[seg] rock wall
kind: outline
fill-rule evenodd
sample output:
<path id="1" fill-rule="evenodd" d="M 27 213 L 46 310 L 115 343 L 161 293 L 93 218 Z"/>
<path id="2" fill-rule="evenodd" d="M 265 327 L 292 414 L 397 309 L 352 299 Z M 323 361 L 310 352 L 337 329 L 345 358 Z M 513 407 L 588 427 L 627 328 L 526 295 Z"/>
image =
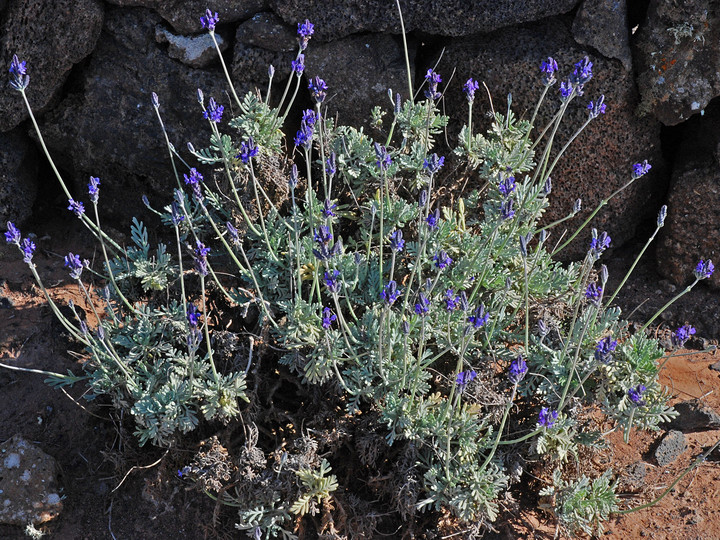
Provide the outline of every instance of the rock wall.
<path id="1" fill-rule="evenodd" d="M 559 60 L 562 77 L 586 54 L 593 61 L 595 77 L 569 114 L 559 139 L 565 141 L 587 116 L 583 104 L 604 92 L 608 110 L 582 134 L 554 171 L 554 219 L 566 213 L 576 198 L 583 198 L 585 212 L 628 179 L 633 163 L 648 159 L 653 171 L 602 210 L 593 225 L 609 231 L 616 247 L 631 241 L 642 222 L 652 218 L 662 204 L 668 204 L 668 219 L 656 252 L 659 273 L 679 285 L 687 282 L 699 257 L 720 259 L 720 129 L 720 107 L 710 102 L 720 94 L 720 15 L 709 0 L 656 0 L 627 4 L 625 0 L 401 0 L 416 84 L 428 68 L 435 65 L 446 81 L 455 74 L 445 91 L 444 106 L 458 128 L 468 109 L 460 88 L 469 76 L 486 83 L 498 108 L 504 107 L 507 93 L 512 91 L 514 110 L 521 115 L 533 106 L 540 91 L 539 63 L 549 55 Z M 196 87 L 230 107 L 223 72 L 199 20 L 207 6 L 221 15 L 217 35 L 239 92 L 266 87 L 268 63 L 275 65 L 278 92 L 287 76 L 296 46 L 296 23 L 309 18 L 317 26 L 306 59 L 308 76 L 322 75 L 330 87 L 329 110 L 347 124 L 366 125 L 373 105 L 387 105 L 387 89 L 405 92 L 405 69 L 399 21 L 393 2 L 377 0 L 213 0 L 132 0 L 0 0 L 0 63 L 7 67 L 14 53 L 27 62 L 31 79 L 28 95 L 52 154 L 79 193 L 90 175 L 102 177 L 104 197 L 112 197 L 116 211 L 130 215 L 143 194 L 166 194 L 175 183 L 150 97 L 153 91 L 159 95 L 165 124 L 175 148 L 184 149 L 188 141 L 202 147 L 207 131 L 195 99 Z M 24 221 L 30 214 L 42 168 L 39 145 L 19 95 L 4 83 L 0 85 L 0 221 Z M 539 113 L 540 123 L 549 119 L 557 102 L 557 85 Z M 474 106 L 478 127 L 490 105 L 483 93 Z M 581 256 L 585 242 L 573 245 L 567 256 Z M 711 278 L 711 286 L 720 287 L 719 271 Z M 458 130 L 450 129 L 448 136 L 452 147 Z"/>

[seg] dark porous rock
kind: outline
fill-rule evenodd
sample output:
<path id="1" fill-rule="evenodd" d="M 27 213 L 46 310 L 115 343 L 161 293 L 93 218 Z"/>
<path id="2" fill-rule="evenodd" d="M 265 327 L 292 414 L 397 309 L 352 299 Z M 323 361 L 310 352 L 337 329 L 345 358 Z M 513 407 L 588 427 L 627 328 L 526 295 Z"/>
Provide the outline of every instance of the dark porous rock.
<path id="1" fill-rule="evenodd" d="M 0 445 L 0 523 L 23 526 L 41 523 L 54 519 L 61 512 L 63 505 L 56 479 L 57 467 L 56 460 L 34 445 L 17 435 Z"/>
<path id="2" fill-rule="evenodd" d="M 291 63 L 297 53 L 298 44 L 295 31 L 272 13 L 263 12 L 240 24 L 236 32 L 232 69 L 232 75 L 235 80 L 249 79 L 265 83 L 268 79 L 268 70 L 271 65 L 275 68 L 274 82 L 281 82 L 286 80 L 291 71 Z"/>
<path id="3" fill-rule="evenodd" d="M 696 399 L 675 404 L 674 409 L 680 414 L 669 423 L 669 428 L 687 433 L 710 430 L 720 429 L 720 415 L 716 411 L 699 400 Z"/>
<path id="4" fill-rule="evenodd" d="M 490 32 L 503 27 L 539 20 L 546 17 L 567 13 L 575 7 L 577 0 L 414 0 L 401 0 L 400 4 L 406 31 L 416 30 L 441 36 L 458 36 Z M 348 1 L 344 0 L 269 0 L 272 9 L 290 25 L 308 19 L 315 24 L 316 37 L 321 40 L 330 40 L 362 32 L 383 32 L 400 33 L 400 22 L 395 2 L 383 0 Z"/>
<path id="5" fill-rule="evenodd" d="M 7 69 L 15 53 L 21 61 L 26 61 L 27 72 L 30 77 L 30 83 L 26 92 L 30 103 L 35 113 L 41 112 L 58 93 L 73 65 L 84 59 L 94 48 L 100 34 L 103 20 L 103 4 L 97 0 L 55 0 L 51 2 L 40 0 L 17 0 L 9 5 L 1 20 L 0 29 L 0 63 L 3 75 L 0 93 L 0 131 L 8 131 L 28 117 L 21 95 L 7 84 Z"/>
<path id="6" fill-rule="evenodd" d="M 650 114 L 666 125 L 676 125 L 704 109 L 711 100 L 720 94 L 720 15 L 713 0 L 690 0 L 675 2 L 652 0 L 648 9 L 647 17 L 639 30 L 634 48 L 634 58 L 638 73 L 637 82 L 642 98 L 639 110 L 640 114 Z"/>
<path id="7" fill-rule="evenodd" d="M 720 104 L 712 103 L 704 115 L 697 115 L 682 126 L 682 142 L 678 150 L 669 193 L 667 197 L 668 214 L 656 253 L 658 272 L 680 285 L 685 285 L 693 280 L 693 271 L 700 259 L 713 259 L 716 264 L 720 262 Z M 720 272 L 716 271 L 705 283 L 720 288 Z"/>
<path id="8" fill-rule="evenodd" d="M 209 3 L 205 0 L 106 0 L 110 4 L 126 7 L 144 7 L 152 9 L 166 21 L 171 24 L 175 31 L 181 34 L 195 33 L 203 31 L 200 18 L 205 15 L 207 9 L 211 7 L 213 13 L 218 13 L 219 19 L 218 28 L 225 24 L 243 20 L 250 17 L 256 13 L 267 9 L 267 0 L 216 0 Z"/>
<path id="9" fill-rule="evenodd" d="M 684 434 L 680 431 L 672 430 L 665 435 L 653 454 L 659 466 L 664 466 L 668 465 L 677 459 L 686 449 Z"/>
<path id="10" fill-rule="evenodd" d="M 159 16 L 144 8 L 110 8 L 107 14 L 103 37 L 77 82 L 82 91 L 70 94 L 50 113 L 45 116 L 42 129 L 53 154 L 65 169 L 73 172 L 76 187 L 84 193 L 89 175 L 101 177 L 100 205 L 110 212 L 118 212 L 126 217 L 139 207 L 141 194 L 160 194 L 167 200 L 176 184 L 162 131 L 151 101 L 151 92 L 156 92 L 159 98 L 160 111 L 171 142 L 193 167 L 198 163 L 185 150 L 187 142 L 192 142 L 197 149 L 208 145 L 210 129 L 197 100 L 196 88 L 204 91 L 206 105 L 211 96 L 226 108 L 220 129 L 225 132 L 229 109 L 227 84 L 220 68 L 200 70 L 191 68 L 170 58 L 165 50 L 155 42 L 155 26 L 161 22 Z M 240 93 L 246 87 L 235 85 Z"/>
<path id="11" fill-rule="evenodd" d="M 394 94 L 399 93 L 407 100 L 407 73 L 401 44 L 389 35 L 373 34 L 371 35 L 350 37 L 325 44 L 316 44 L 306 58 L 305 75 L 312 78 L 318 76 L 325 80 L 328 86 L 328 95 L 325 103 L 331 117 L 338 113 L 340 123 L 357 127 L 369 125 L 371 113 L 373 106 L 380 105 L 386 110 L 391 109 L 392 105 L 388 98 L 388 89 L 392 89 Z"/>
<path id="12" fill-rule="evenodd" d="M 168 54 L 170 58 L 176 59 L 192 67 L 200 68 L 204 67 L 218 59 L 217 52 L 212 36 L 208 33 L 192 36 L 177 35 L 160 25 L 156 27 L 155 39 L 159 43 L 168 43 Z M 227 50 L 228 45 L 227 40 L 223 38 L 220 33 L 215 33 L 215 39 L 221 51 Z"/>
<path id="13" fill-rule="evenodd" d="M 611 200 L 593 219 L 591 226 L 609 233 L 613 246 L 619 246 L 631 238 L 642 219 L 657 212 L 662 203 L 659 199 L 665 175 L 660 143 L 660 124 L 651 118 L 640 119 L 634 114 L 638 100 L 632 75 L 625 70 L 619 61 L 603 59 L 577 46 L 563 21 L 551 20 L 531 27 L 507 29 L 471 40 L 454 40 L 448 44 L 438 70 L 445 74 L 456 68 L 454 83 L 445 93 L 445 110 L 451 119 L 449 134 L 456 135 L 467 117 L 467 102 L 459 86 L 470 77 L 486 83 L 493 97 L 495 109 L 504 114 L 507 108 L 507 95 L 512 92 L 512 107 L 517 117 L 529 119 L 543 89 L 539 68 L 542 61 L 551 56 L 559 62 L 559 80 L 567 78 L 577 62 L 588 54 L 593 64 L 594 77 L 585 85 L 584 94 L 571 103 L 558 132 L 553 150 L 557 151 L 586 120 L 588 103 L 604 93 L 607 112 L 594 120 L 574 141 L 551 174 L 553 187 L 548 211 L 542 221 L 547 224 L 569 214 L 576 199 L 581 197 L 583 209 L 577 216 L 552 230 L 551 243 L 557 242 L 564 231 L 575 231 L 601 201 L 630 180 L 634 164 L 646 159 L 653 165 L 651 171 Z M 551 87 L 539 112 L 533 137 L 538 135 L 560 106 L 559 83 Z M 473 129 L 474 133 L 485 133 L 490 125 L 485 114 L 490 108 L 485 92 L 477 92 L 474 106 Z M 589 227 L 581 233 L 571 245 L 558 255 L 563 259 L 584 257 L 591 238 Z"/>
<path id="14" fill-rule="evenodd" d="M 18 128 L 10 132 L 0 134 L 0 227 L 4 228 L 6 221 L 12 221 L 16 226 L 20 226 L 30 216 L 37 191 L 38 153 L 33 143 L 22 129 Z"/>
<path id="15" fill-rule="evenodd" d="M 573 22 L 573 35 L 578 43 L 593 47 L 604 56 L 608 58 L 614 58 L 620 60 L 627 71 L 632 70 L 632 62 L 629 41 L 629 35 L 626 0 L 584 0 Z"/>
<path id="16" fill-rule="evenodd" d="M 621 476 L 622 483 L 630 489 L 638 489 L 643 488 L 647 472 L 647 465 L 643 461 L 639 461 L 628 466 L 623 472 Z"/>
<path id="17" fill-rule="evenodd" d="M 709 366 L 709 369 L 720 372 L 720 361 L 717 362 Z"/>

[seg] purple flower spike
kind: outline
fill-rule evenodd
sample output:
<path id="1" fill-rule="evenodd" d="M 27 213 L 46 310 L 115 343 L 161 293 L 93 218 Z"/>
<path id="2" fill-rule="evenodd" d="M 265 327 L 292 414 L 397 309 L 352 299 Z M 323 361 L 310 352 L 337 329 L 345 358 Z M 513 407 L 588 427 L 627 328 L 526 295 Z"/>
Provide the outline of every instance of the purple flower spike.
<path id="1" fill-rule="evenodd" d="M 194 304 L 188 304 L 187 312 L 186 314 L 188 323 L 191 328 L 197 328 L 199 324 L 199 312 Z"/>
<path id="2" fill-rule="evenodd" d="M 401 292 L 397 287 L 396 281 L 392 280 L 387 283 L 389 284 L 384 286 L 383 290 L 380 294 L 380 296 L 388 305 L 392 305 L 397 299 L 400 296 Z"/>
<path id="3" fill-rule="evenodd" d="M 633 403 L 641 406 L 645 405 L 645 401 L 641 398 L 647 389 L 643 384 L 640 384 L 635 387 L 628 390 L 628 396 Z"/>
<path id="4" fill-rule="evenodd" d="M 304 71 L 305 67 L 304 62 L 305 58 L 303 54 L 299 54 L 296 60 L 291 61 L 292 71 L 296 73 L 299 77 Z"/>
<path id="5" fill-rule="evenodd" d="M 431 174 L 435 174 L 444 164 L 445 158 L 434 153 L 424 160 L 423 167 L 428 170 Z"/>
<path id="6" fill-rule="evenodd" d="M 322 325 L 324 329 L 329 329 L 334 321 L 338 318 L 336 315 L 332 313 L 331 309 L 328 307 L 323 308 Z"/>
<path id="7" fill-rule="evenodd" d="M 489 312 L 486 312 L 483 303 L 475 310 L 474 314 L 467 319 L 475 329 L 483 327 L 488 322 L 489 318 Z"/>
<path id="8" fill-rule="evenodd" d="M 19 61 L 17 55 L 13 55 L 9 70 L 10 76 L 10 85 L 15 89 L 22 92 L 29 84 L 29 75 L 27 75 L 26 61 Z"/>
<path id="9" fill-rule="evenodd" d="M 338 279 L 341 273 L 337 270 L 333 270 L 330 272 L 324 272 L 324 278 L 325 284 L 328 290 L 332 293 L 338 293 L 340 290 L 340 283 Z"/>
<path id="10" fill-rule="evenodd" d="M 652 167 L 646 159 L 641 163 L 637 163 L 633 165 L 633 170 L 632 177 L 635 179 L 639 178 L 647 174 Z"/>
<path id="11" fill-rule="evenodd" d="M 317 76 L 310 80 L 308 87 L 311 92 L 312 97 L 315 99 L 316 103 L 322 103 L 327 95 L 327 91 L 328 87 L 324 80 Z"/>
<path id="12" fill-rule="evenodd" d="M 463 391 L 467 385 L 476 378 L 477 374 L 475 370 L 469 370 L 458 373 L 456 379 L 456 383 L 460 390 Z"/>
<path id="13" fill-rule="evenodd" d="M 440 218 L 440 214 L 439 209 L 436 209 L 434 213 L 428 215 L 426 219 L 427 226 L 431 230 L 437 229 L 439 224 Z"/>
<path id="14" fill-rule="evenodd" d="M 311 36 L 314 34 L 314 25 L 310 21 L 306 19 L 304 23 L 298 23 L 298 37 L 300 44 L 301 51 L 306 49 Z"/>
<path id="15" fill-rule="evenodd" d="M 445 293 L 446 309 L 449 312 L 451 312 L 458 308 L 460 304 L 460 296 L 454 294 L 454 289 L 447 289 Z"/>
<path id="16" fill-rule="evenodd" d="M 433 260 L 437 268 L 441 270 L 444 269 L 452 264 L 453 260 L 445 251 L 440 251 L 434 255 Z"/>
<path id="17" fill-rule="evenodd" d="M 392 162 L 390 155 L 385 147 L 376 142 L 374 145 L 376 157 L 376 164 L 380 170 L 384 172 L 388 170 Z"/>
<path id="18" fill-rule="evenodd" d="M 694 272 L 695 277 L 699 280 L 710 278 L 714 271 L 714 266 L 711 260 L 709 259 L 705 261 L 701 259 L 697 265 Z"/>
<path id="19" fill-rule="evenodd" d="M 552 428 L 556 422 L 558 417 L 558 412 L 545 407 L 543 407 L 539 414 L 539 418 L 538 423 L 542 426 L 546 428 Z"/>
<path id="20" fill-rule="evenodd" d="M 691 336 L 696 334 L 696 329 L 690 325 L 687 324 L 678 328 L 671 338 L 672 343 L 676 347 L 683 347 L 688 340 L 689 340 Z"/>
<path id="21" fill-rule="evenodd" d="M 213 14 L 210 9 L 207 9 L 205 16 L 201 17 L 200 20 L 203 28 L 207 28 L 210 32 L 214 32 L 216 24 L 219 22 L 219 16 L 217 12 Z"/>
<path id="22" fill-rule="evenodd" d="M 70 253 L 64 258 L 64 266 L 70 268 L 70 276 L 74 279 L 80 279 L 84 266 L 84 264 L 81 260 L 79 256 L 72 253 Z"/>
<path id="23" fill-rule="evenodd" d="M 8 221 L 6 225 L 7 227 L 7 231 L 5 234 L 5 238 L 7 243 L 13 243 L 19 246 L 21 238 L 21 232 L 12 222 Z"/>
<path id="24" fill-rule="evenodd" d="M 500 212 L 502 219 L 505 220 L 512 218 L 515 214 L 515 212 L 513 209 L 514 203 L 514 199 L 506 199 L 501 203 Z"/>
<path id="25" fill-rule="evenodd" d="M 252 137 L 249 137 L 247 142 L 242 142 L 240 148 L 240 153 L 234 157 L 239 158 L 242 162 L 246 164 L 250 162 L 250 159 L 258 155 L 259 150 Z"/>
<path id="26" fill-rule="evenodd" d="M 401 252 L 404 249 L 405 241 L 403 238 L 403 234 L 401 230 L 396 230 L 390 234 L 390 245 L 393 250 L 397 253 Z"/>
<path id="27" fill-rule="evenodd" d="M 100 182 L 99 178 L 91 176 L 88 185 L 88 190 L 90 197 L 91 202 L 94 204 L 98 204 L 99 194 L 99 188 Z"/>
<path id="28" fill-rule="evenodd" d="M 573 92 L 574 88 L 572 84 L 568 82 L 562 82 L 560 86 L 561 100 L 564 101 L 568 99 Z"/>
<path id="29" fill-rule="evenodd" d="M 591 119 L 595 119 L 601 114 L 605 114 L 606 110 L 606 105 L 604 102 L 604 95 L 601 95 L 599 99 L 595 102 L 591 100 L 588 105 L 589 115 Z"/>
<path id="30" fill-rule="evenodd" d="M 598 305 L 602 295 L 603 289 L 599 287 L 594 283 L 590 283 L 587 287 L 585 293 L 585 297 L 593 303 L 593 304 Z"/>
<path id="31" fill-rule="evenodd" d="M 511 364 L 509 371 L 508 377 L 511 383 L 517 384 L 523 379 L 527 372 L 528 368 L 526 363 L 522 356 L 518 356 Z"/>
<path id="32" fill-rule="evenodd" d="M 23 252 L 23 261 L 28 264 L 31 263 L 36 246 L 29 238 L 24 238 L 22 242 L 21 248 Z"/>
<path id="33" fill-rule="evenodd" d="M 603 231 L 598 237 L 597 232 L 594 228 L 592 234 L 592 239 L 590 245 L 590 255 L 594 260 L 598 260 L 601 255 L 610 245 L 611 239 L 607 233 Z"/>
<path id="34" fill-rule="evenodd" d="M 198 273 L 202 276 L 207 276 L 209 272 L 208 267 L 207 255 L 211 249 L 207 247 L 201 242 L 196 240 L 196 248 L 194 252 L 195 264 L 195 268 Z"/>
<path id="35" fill-rule="evenodd" d="M 438 84 L 443 81 L 442 80 L 439 74 L 430 69 L 429 68 L 424 78 L 428 81 L 428 88 L 425 92 L 425 96 L 429 99 L 436 100 L 443 96 L 437 89 Z"/>
<path id="36" fill-rule="evenodd" d="M 558 70 L 558 64 L 552 57 L 548 57 L 546 61 L 542 61 L 540 69 L 543 74 L 544 74 L 543 78 L 546 84 L 550 84 L 556 81 L 554 73 Z"/>
<path id="37" fill-rule="evenodd" d="M 429 312 L 431 302 L 423 293 L 419 293 L 419 302 L 414 306 L 415 313 L 419 315 L 424 316 Z"/>
<path id="38" fill-rule="evenodd" d="M 68 202 L 69 204 L 68 209 L 74 212 L 79 219 L 83 215 L 85 211 L 83 203 L 75 200 L 71 198 Z"/>
<path id="39" fill-rule="evenodd" d="M 219 105 L 215 102 L 214 98 L 211 97 L 209 101 L 207 109 L 203 113 L 204 118 L 216 123 L 220 123 L 221 121 L 224 110 L 224 106 Z"/>
<path id="40" fill-rule="evenodd" d="M 475 93 L 479 88 L 479 83 L 471 78 L 470 77 L 463 86 L 463 91 L 466 95 L 468 102 L 471 103 L 473 102 L 475 97 Z"/>
<path id="41" fill-rule="evenodd" d="M 575 69 L 569 78 L 570 82 L 578 87 L 578 93 L 580 96 L 582 86 L 588 82 L 593 77 L 592 70 L 593 64 L 586 55 L 582 60 L 575 64 Z"/>
<path id="42" fill-rule="evenodd" d="M 503 181 L 499 184 L 498 188 L 500 192 L 504 197 L 508 197 L 511 193 L 515 191 L 516 187 L 515 177 L 510 176 L 503 179 Z"/>
<path id="43" fill-rule="evenodd" d="M 613 340 L 611 336 L 607 336 L 599 341 L 596 346 L 594 356 L 596 360 L 605 364 L 609 362 L 612 358 L 612 354 L 615 350 L 618 344 L 617 340 Z"/>

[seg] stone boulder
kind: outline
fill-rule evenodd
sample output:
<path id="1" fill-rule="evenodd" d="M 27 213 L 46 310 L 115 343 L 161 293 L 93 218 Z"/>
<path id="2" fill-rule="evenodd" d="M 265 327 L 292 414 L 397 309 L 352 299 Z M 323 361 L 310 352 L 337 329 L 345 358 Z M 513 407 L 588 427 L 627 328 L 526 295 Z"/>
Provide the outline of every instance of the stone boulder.
<path id="1" fill-rule="evenodd" d="M 20 226 L 31 214 L 37 191 L 38 153 L 33 143 L 20 127 L 12 131 L 0 134 L 0 198 L 0 226 L 4 229 L 7 221 L 12 221 L 16 226 Z"/>
<path id="2" fill-rule="evenodd" d="M 658 272 L 680 286 L 693 281 L 693 271 L 699 260 L 711 258 L 720 269 L 720 126 L 720 105 L 712 103 L 708 108 L 706 114 L 693 117 L 683 128 L 681 136 L 682 142 L 677 153 L 669 193 L 667 197 L 668 215 L 656 253 Z M 720 271 L 716 271 L 705 283 L 720 288 Z"/>
<path id="3" fill-rule="evenodd" d="M 593 47 L 601 54 L 607 58 L 614 58 L 620 60 L 627 71 L 632 70 L 632 62 L 629 41 L 630 32 L 628 26 L 628 17 L 626 0 L 584 0 L 574 19 L 572 30 L 575 40 L 580 44 Z"/>
<path id="4" fill-rule="evenodd" d="M 53 154 L 62 167 L 72 172 L 76 185 L 84 194 L 89 175 L 99 176 L 102 182 L 100 200 L 101 206 L 121 212 L 137 208 L 142 194 L 161 193 L 165 202 L 171 197 L 171 190 L 176 185 L 163 135 L 151 101 L 152 91 L 159 95 L 160 109 L 170 140 L 181 154 L 186 154 L 186 144 L 191 141 L 197 149 L 208 145 L 210 130 L 197 101 L 196 88 L 204 90 L 206 104 L 210 96 L 226 107 L 224 121 L 228 118 L 229 106 L 228 87 L 219 65 L 203 70 L 191 68 L 170 58 L 167 51 L 155 42 L 155 29 L 160 20 L 159 16 L 144 8 L 110 8 L 107 13 L 103 36 L 89 61 L 77 78 L 75 90 L 44 118 L 42 129 Z M 235 86 L 240 94 L 248 90 L 247 81 L 241 81 L 241 86 Z M 188 156 L 190 166 L 197 166 L 197 161 Z"/>
<path id="5" fill-rule="evenodd" d="M 45 453 L 39 448 L 17 435 L 0 445 L 0 523 L 23 526 L 42 523 L 51 520 L 59 515 L 63 506 L 56 479 L 57 467 L 55 459 Z"/>
<path id="6" fill-rule="evenodd" d="M 445 112 L 454 120 L 448 132 L 456 135 L 467 117 L 467 102 L 461 90 L 461 84 L 470 77 L 487 83 L 497 111 L 506 113 L 508 93 L 512 93 L 512 107 L 516 116 L 529 119 L 543 88 L 539 68 L 542 61 L 551 55 L 560 65 L 559 80 L 566 78 L 574 69 L 573 65 L 588 54 L 593 64 L 594 77 L 585 86 L 585 94 L 572 101 L 556 137 L 555 153 L 587 119 L 587 104 L 604 93 L 608 111 L 590 123 L 563 156 L 552 174 L 553 188 L 550 207 L 543 220 L 547 224 L 569 214 L 577 197 L 583 200 L 583 210 L 579 215 L 553 230 L 549 241 L 554 244 L 565 229 L 572 232 L 584 221 L 601 200 L 626 183 L 631 177 L 633 164 L 647 159 L 654 167 L 649 174 L 637 181 L 607 204 L 592 221 L 591 226 L 608 232 L 615 248 L 632 237 L 639 222 L 649 214 L 654 215 L 660 208 L 665 173 L 660 145 L 660 124 L 651 118 L 639 118 L 634 114 L 638 101 L 633 78 L 617 60 L 607 60 L 578 46 L 563 21 L 552 20 L 529 27 L 506 29 L 470 40 L 457 39 L 448 43 L 438 69 L 444 74 L 456 69 L 453 85 L 445 92 Z M 538 115 L 534 137 L 548 123 L 560 105 L 559 83 L 550 89 Z M 482 86 L 476 95 L 473 131 L 484 133 L 490 125 L 484 113 L 491 109 Z M 590 232 L 589 227 L 559 256 L 564 259 L 583 257 L 589 246 Z"/>
<path id="7" fill-rule="evenodd" d="M 676 125 L 704 109 L 711 100 L 720 94 L 720 15 L 713 0 L 690 0 L 679 2 L 652 0 L 648 9 L 647 18 L 638 32 L 634 50 L 635 63 L 638 72 L 637 83 L 641 94 L 640 113 L 652 115 L 665 125 Z"/>
<path id="8" fill-rule="evenodd" d="M 490 32 L 503 27 L 540 20 L 546 17 L 567 13 L 577 4 L 577 0 L 412 0 L 400 0 L 406 32 L 417 31 L 444 36 L 460 36 Z M 358 33 L 373 32 L 401 33 L 401 28 L 396 3 L 383 0 L 348 1 L 344 0 L 269 0 L 271 9 L 290 25 L 308 19 L 315 24 L 316 38 L 326 41 Z"/>
<path id="9" fill-rule="evenodd" d="M 216 0 L 210 3 L 205 0 L 106 0 L 110 4 L 125 7 L 144 7 L 152 9 L 166 21 L 171 24 L 175 31 L 181 34 L 195 33 L 203 31 L 200 19 L 209 7 L 219 15 L 218 27 L 230 23 L 245 19 L 267 8 L 267 0 Z"/>
<path id="10" fill-rule="evenodd" d="M 30 85 L 27 90 L 28 99 L 36 114 L 46 108 L 53 98 L 58 95 L 73 66 L 82 60 L 92 52 L 100 35 L 103 19 L 103 4 L 97 0 L 55 0 L 51 2 L 40 0 L 19 0 L 9 4 L 1 19 L 0 30 L 0 64 L 2 71 L 0 86 L 0 131 L 8 131 L 21 123 L 28 115 L 21 96 L 7 84 L 8 67 L 14 54 L 27 63 Z"/>

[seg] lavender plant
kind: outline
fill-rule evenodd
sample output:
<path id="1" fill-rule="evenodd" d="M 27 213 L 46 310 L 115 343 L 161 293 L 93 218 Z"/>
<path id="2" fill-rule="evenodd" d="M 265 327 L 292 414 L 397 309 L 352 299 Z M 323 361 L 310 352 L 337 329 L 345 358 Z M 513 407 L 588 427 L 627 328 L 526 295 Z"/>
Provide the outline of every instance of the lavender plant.
<path id="1" fill-rule="evenodd" d="M 132 247 L 123 248 L 103 233 L 98 214 L 100 179 L 91 178 L 88 191 L 93 217 L 71 196 L 53 165 L 72 210 L 98 239 L 104 260 L 97 291 L 106 308 L 95 327 L 65 318 L 46 292 L 52 310 L 88 353 L 84 376 L 50 374 L 49 383 L 57 386 L 85 381 L 95 394 L 111 395 L 116 407 L 132 413 L 139 441 L 165 446 L 197 426 L 201 416 L 208 420 L 257 419 L 257 413 L 239 406 L 246 397 L 251 358 L 244 369 L 215 362 L 218 329 L 211 321 L 209 295 L 216 294 L 244 316 L 251 312 L 258 318 L 247 330 L 267 337 L 280 352 L 279 363 L 305 385 L 321 387 L 344 401 L 347 416 L 374 411 L 386 444 L 406 447 L 419 488 L 392 508 L 404 517 L 426 510 L 449 511 L 461 522 L 494 521 L 499 513 L 498 499 L 520 476 L 512 472 L 519 454 L 543 455 L 555 470 L 549 492 L 558 492 L 553 510 L 568 531 L 594 531 L 619 506 L 609 472 L 597 479 L 562 479 L 562 462 L 602 439 L 583 422 L 585 407 L 596 406 L 628 437 L 632 426 L 653 430 L 674 414 L 658 381 L 664 350 L 643 331 L 632 333 L 608 290 L 608 270 L 598 262 L 612 242 L 608 233 L 587 228 L 601 207 L 651 169 L 647 162 L 637 163 L 622 186 L 610 194 L 561 245 L 550 242 L 559 225 L 582 210 L 579 200 L 562 220 L 541 226 L 540 219 L 552 199 L 552 173 L 574 138 L 609 109 L 602 96 L 587 103 L 588 118 L 560 148 L 555 136 L 565 112 L 583 96 L 594 67 L 587 57 L 580 60 L 558 90 L 559 111 L 547 126 L 536 126 L 537 112 L 558 81 L 559 67 L 552 57 L 541 64 L 542 93 L 530 120 L 517 119 L 509 98 L 506 111 L 492 111 L 492 127 L 485 135 L 473 132 L 472 115 L 478 83 L 470 78 L 462 87 L 470 107 L 454 153 L 487 185 L 469 193 L 453 207 L 444 206 L 436 187 L 446 159 L 433 151 L 435 139 L 449 122 L 437 104 L 446 90 L 439 72 L 427 70 L 422 98 L 417 100 L 409 77 L 409 100 L 390 92 L 391 110 L 372 113 L 381 128 L 392 119 L 380 142 L 327 116 L 324 103 L 329 86 L 318 76 L 304 79 L 304 60 L 314 28 L 308 20 L 298 25 L 298 51 L 279 101 L 270 100 L 274 70 L 264 99 L 254 92 L 240 98 L 227 78 L 238 115 L 227 119 L 228 109 L 198 89 L 199 112 L 208 122 L 208 146 L 187 148 L 199 167 L 212 167 L 216 181 L 211 183 L 171 145 L 162 120 L 160 98 L 153 93 L 152 103 L 163 131 L 178 187 L 165 209 L 154 210 L 168 227 L 176 246 L 150 246 L 146 227 L 136 219 L 131 226 Z M 254 463 L 250 478 L 255 501 L 221 490 L 219 500 L 240 508 L 239 528 L 258 538 L 291 537 L 290 522 L 325 505 L 340 486 L 326 459 L 284 461 L 274 473 L 260 456 L 250 459 L 258 434 L 237 459 Z M 303 113 L 299 131 L 287 140 L 281 129 L 304 80 L 315 105 Z M 588 251 L 583 261 L 563 265 L 552 258 L 580 234 L 587 238 Z M 16 245 L 42 287 L 33 259 L 35 245 L 9 222 L 6 240 Z M 13 58 L 10 83 L 25 98 L 29 83 L 26 64 Z M 65 263 L 85 295 L 92 296 L 82 276 L 88 265 L 71 253 Z M 280 173 L 288 187 L 278 200 L 262 177 Z M 713 262 L 702 260 L 689 289 L 713 273 Z M 201 20 L 213 38 L 218 17 L 209 10 Z M 675 337 L 680 346 L 695 330 L 681 326 Z M 652 241 L 664 221 L 664 206 Z"/>

